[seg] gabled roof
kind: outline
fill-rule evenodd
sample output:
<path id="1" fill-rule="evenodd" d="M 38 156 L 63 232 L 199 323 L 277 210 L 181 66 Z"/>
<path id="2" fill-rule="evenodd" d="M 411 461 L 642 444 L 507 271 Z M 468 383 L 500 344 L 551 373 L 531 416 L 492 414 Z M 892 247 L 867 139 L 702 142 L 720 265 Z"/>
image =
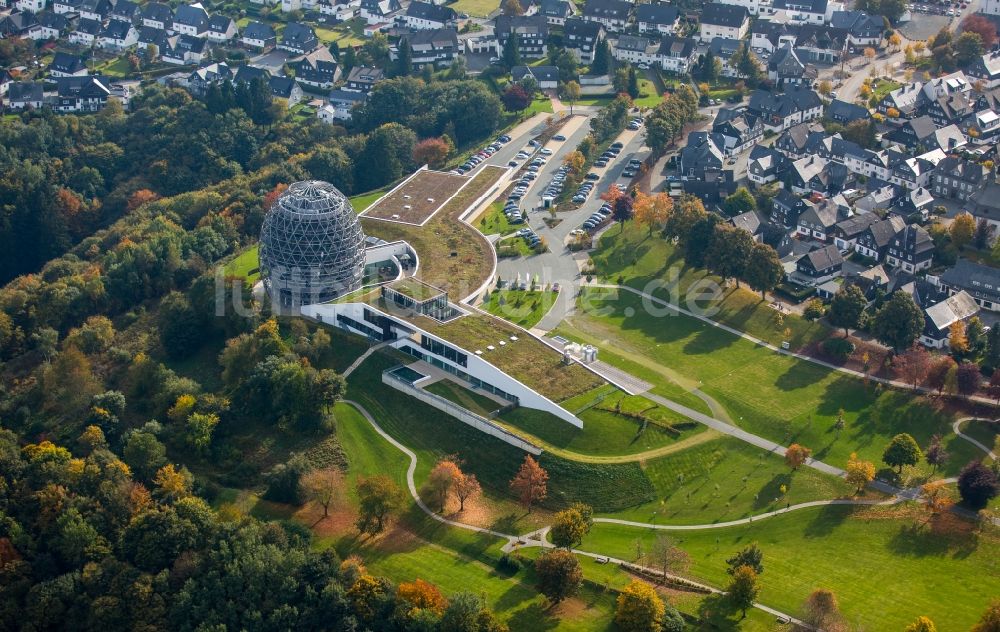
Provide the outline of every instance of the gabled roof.
<path id="1" fill-rule="evenodd" d="M 125 39 L 133 28 L 132 23 L 128 21 L 113 19 L 106 26 L 101 33 L 101 37 L 113 39 Z"/>
<path id="2" fill-rule="evenodd" d="M 532 76 L 537 82 L 551 82 L 559 80 L 559 71 L 557 67 L 553 66 L 514 66 L 511 70 L 512 77 L 515 81 L 519 81 L 524 77 L 528 75 Z"/>
<path id="3" fill-rule="evenodd" d="M 141 8 L 141 18 L 162 22 L 169 24 L 173 18 L 173 13 L 169 5 L 158 2 L 149 2 Z"/>
<path id="4" fill-rule="evenodd" d="M 741 26 L 749 17 L 749 12 L 745 7 L 737 5 L 714 3 L 707 3 L 703 7 L 700 19 L 701 23 L 726 27 L 737 28 Z"/>
<path id="5" fill-rule="evenodd" d="M 428 46 L 437 49 L 458 47 L 458 38 L 457 31 L 453 28 L 426 29 L 406 34 L 401 36 L 401 40 L 407 40 L 412 48 L 419 48 Z M 322 48 L 318 50 L 326 50 Z"/>
<path id="6" fill-rule="evenodd" d="M 785 93 L 777 94 L 758 89 L 751 94 L 748 108 L 765 116 L 779 116 L 783 118 L 795 113 L 804 111 L 821 106 L 822 102 L 816 92 L 808 88 L 791 86 Z"/>
<path id="7" fill-rule="evenodd" d="M 100 34 L 103 28 L 102 23 L 96 20 L 83 18 L 78 21 L 75 32 L 85 33 L 96 37 L 96 36 Z"/>
<path id="8" fill-rule="evenodd" d="M 983 165 L 955 156 L 947 156 L 938 163 L 935 169 L 936 174 L 945 175 L 975 184 L 982 182 L 987 177 L 987 170 Z"/>
<path id="9" fill-rule="evenodd" d="M 792 12 L 802 11 L 821 14 L 825 14 L 828 4 L 827 0 L 774 0 L 773 4 L 773 8 Z"/>
<path id="10" fill-rule="evenodd" d="M 710 43 L 709 50 L 718 58 L 723 61 L 728 60 L 737 50 L 741 44 L 741 40 L 730 38 L 714 37 Z"/>
<path id="11" fill-rule="evenodd" d="M 615 47 L 620 50 L 627 51 L 634 51 L 645 52 L 652 44 L 652 40 L 647 37 L 632 35 L 621 35 L 618 39 Z"/>
<path id="12" fill-rule="evenodd" d="M 768 70 L 779 73 L 779 75 L 800 77 L 806 65 L 800 60 L 797 54 L 790 44 L 786 44 L 774 51 L 768 62 Z"/>
<path id="13" fill-rule="evenodd" d="M 730 223 L 735 227 L 745 230 L 754 236 L 759 232 L 762 225 L 762 220 L 756 211 L 749 211 L 735 216 L 730 219 Z"/>
<path id="14" fill-rule="evenodd" d="M 933 241 L 928 232 L 918 225 L 913 224 L 907 226 L 894 237 L 894 243 L 898 243 L 899 247 L 907 253 L 911 253 L 915 256 L 926 253 L 934 249 Z"/>
<path id="15" fill-rule="evenodd" d="M 665 35 L 661 39 L 658 51 L 659 56 L 674 58 L 689 58 L 693 56 L 697 42 L 692 38 L 684 38 L 671 35 Z"/>
<path id="16" fill-rule="evenodd" d="M 273 76 L 269 79 L 268 83 L 272 94 L 281 98 L 289 98 L 294 90 L 296 83 L 293 78 L 281 76 Z"/>
<path id="17" fill-rule="evenodd" d="M 602 31 L 603 27 L 600 23 L 575 17 L 565 19 L 564 32 L 568 41 L 566 43 L 571 45 L 580 39 L 587 41 L 591 41 L 596 39 Z"/>
<path id="18" fill-rule="evenodd" d="M 844 260 L 837 246 L 830 244 L 812 251 L 802 257 L 814 270 L 819 271 L 826 270 L 843 264 Z"/>
<path id="19" fill-rule="evenodd" d="M 41 102 L 43 99 L 43 86 L 42 82 L 11 82 L 8 88 L 8 95 L 7 97 L 9 102 Z"/>
<path id="20" fill-rule="evenodd" d="M 80 4 L 80 10 L 83 11 L 93 12 L 105 17 L 113 7 L 109 0 L 83 0 Z"/>
<path id="21" fill-rule="evenodd" d="M 347 81 L 352 82 L 369 83 L 373 84 L 385 78 L 384 72 L 377 68 L 359 66 L 351 69 Z"/>
<path id="22" fill-rule="evenodd" d="M 856 120 L 869 119 L 871 115 L 868 109 L 862 106 L 837 99 L 834 99 L 827 107 L 827 116 L 842 121 L 850 122 Z"/>
<path id="23" fill-rule="evenodd" d="M 822 226 L 827 229 L 835 226 L 839 219 L 838 205 L 827 198 L 818 203 L 808 203 L 806 209 L 800 217 L 800 222 L 805 221 L 811 224 Z M 819 173 L 825 165 L 823 160 L 818 159 L 814 162 L 820 163 L 816 173 Z M 799 163 L 808 159 L 804 159 L 793 164 L 793 167 Z"/>
<path id="24" fill-rule="evenodd" d="M 139 29 L 139 37 L 138 42 L 144 45 L 149 44 L 153 44 L 161 48 L 167 45 L 168 34 L 167 34 L 166 30 L 153 27 L 144 26 Z"/>
<path id="25" fill-rule="evenodd" d="M 105 98 L 110 95 L 110 88 L 108 82 L 104 77 L 98 76 L 86 76 L 84 77 L 63 77 L 55 79 L 57 90 L 59 97 L 68 98 L 78 98 L 82 99 L 95 98 Z"/>
<path id="26" fill-rule="evenodd" d="M 44 12 L 37 15 L 38 23 L 43 27 L 61 31 L 66 30 L 69 26 L 69 21 L 65 15 L 51 12 Z"/>
<path id="27" fill-rule="evenodd" d="M 207 26 L 209 19 L 208 13 L 200 3 L 196 3 L 189 5 L 179 5 L 176 10 L 173 23 L 194 27 L 200 30 L 204 30 Z"/>
<path id="28" fill-rule="evenodd" d="M 665 2 L 653 2 L 655 3 L 640 4 L 636 10 L 636 22 L 658 25 L 672 26 L 679 19 L 679 12 L 677 8 Z"/>
<path id="29" fill-rule="evenodd" d="M 330 92 L 328 98 L 331 103 L 348 105 L 365 101 L 367 97 L 366 93 L 351 90 L 335 89 Z"/>
<path id="30" fill-rule="evenodd" d="M 12 35 L 16 36 L 20 35 L 38 22 L 34 14 L 29 12 L 15 12 L 0 18 L 0 35 Z"/>
<path id="31" fill-rule="evenodd" d="M 976 263 L 961 257 L 954 265 L 940 275 L 940 281 L 951 287 L 956 287 L 986 292 L 995 295 L 1000 293 L 1000 269 Z"/>
<path id="32" fill-rule="evenodd" d="M 494 32 L 499 37 L 506 37 L 512 30 L 516 30 L 520 34 L 531 34 L 543 37 L 547 37 L 549 32 L 549 26 L 545 16 L 536 14 L 529 16 L 512 16 L 502 15 L 497 17 L 495 21 Z"/>
<path id="33" fill-rule="evenodd" d="M 197 69 L 189 75 L 189 81 L 197 80 L 208 83 L 227 79 L 231 80 L 234 76 L 230 67 L 224 61 L 207 65 Z"/>
<path id="34" fill-rule="evenodd" d="M 830 25 L 833 28 L 846 30 L 859 37 L 872 37 L 881 33 L 884 29 L 884 23 L 881 16 L 873 16 L 859 10 L 851 10 L 847 11 L 835 11 L 832 13 Z"/>
<path id="35" fill-rule="evenodd" d="M 234 78 L 234 83 L 249 83 L 256 79 L 261 79 L 265 81 L 269 80 L 270 76 L 270 72 L 266 69 L 248 65 L 244 65 L 239 67 Z"/>
<path id="36" fill-rule="evenodd" d="M 457 15 L 454 9 L 441 5 L 437 5 L 419 0 L 413 0 L 408 7 L 406 12 L 406 16 L 425 20 L 438 22 L 443 24 L 456 19 Z"/>
<path id="37" fill-rule="evenodd" d="M 721 134 L 717 134 L 705 132 L 691 132 L 688 136 L 686 146 L 680 151 L 680 160 L 685 169 L 692 167 L 697 169 L 715 165 L 721 165 L 724 161 L 724 151 L 725 141 Z"/>
<path id="38" fill-rule="evenodd" d="M 583 12 L 585 16 L 600 18 L 607 18 L 623 20 L 627 19 L 633 4 L 624 0 L 587 0 Z"/>
<path id="39" fill-rule="evenodd" d="M 50 71 L 54 71 L 71 74 L 75 73 L 86 68 L 85 64 L 80 57 L 63 52 L 57 51 L 48 67 Z"/>
<path id="40" fill-rule="evenodd" d="M 110 13 L 111 15 L 131 19 L 139 12 L 139 5 L 129 0 L 117 0 L 114 5 Z"/>
<path id="41" fill-rule="evenodd" d="M 231 17 L 220 14 L 215 14 L 210 19 L 208 25 L 208 30 L 213 32 L 222 33 L 226 32 L 234 22 Z"/>
<path id="42" fill-rule="evenodd" d="M 954 323 L 970 318 L 979 312 L 979 307 L 971 295 L 963 290 L 924 310 L 931 325 L 939 331 L 945 331 Z"/>
<path id="43" fill-rule="evenodd" d="M 873 224 L 880 221 L 879 216 L 873 213 L 861 213 L 835 223 L 835 227 L 838 233 L 848 238 L 852 238 L 856 237 L 865 231 Z"/>
<path id="44" fill-rule="evenodd" d="M 256 22 L 250 22 L 244 29 L 242 37 L 247 39 L 262 40 L 268 40 L 275 37 L 275 31 L 268 23 Z"/>
<path id="45" fill-rule="evenodd" d="M 906 225 L 904 220 L 898 216 L 893 216 L 888 219 L 880 221 L 871 225 L 867 232 L 871 235 L 872 241 L 877 248 L 882 248 L 888 245 L 899 232 L 904 229 Z"/>
<path id="46" fill-rule="evenodd" d="M 311 27 L 297 22 L 292 22 L 287 24 L 282 34 L 281 40 L 284 45 L 305 46 L 316 43 L 316 37 L 315 33 Z"/>
<path id="47" fill-rule="evenodd" d="M 573 8 L 567 0 L 542 0 L 540 6 L 539 13 L 548 17 L 564 18 L 573 14 Z"/>
<path id="48" fill-rule="evenodd" d="M 773 148 L 758 144 L 752 149 L 748 159 L 748 166 L 755 164 L 763 171 L 778 170 L 782 167 L 787 160 L 785 156 Z"/>

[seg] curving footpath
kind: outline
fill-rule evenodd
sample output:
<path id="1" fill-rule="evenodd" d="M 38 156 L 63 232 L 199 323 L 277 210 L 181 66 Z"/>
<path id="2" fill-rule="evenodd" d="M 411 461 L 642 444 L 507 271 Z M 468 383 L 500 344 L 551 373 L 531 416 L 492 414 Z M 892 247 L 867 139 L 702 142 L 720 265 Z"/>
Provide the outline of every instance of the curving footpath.
<path id="1" fill-rule="evenodd" d="M 961 432 L 961 426 L 968 421 L 983 421 L 989 423 L 996 424 L 997 420 L 988 420 L 976 417 L 964 417 L 955 421 L 952 426 L 954 433 L 960 437 L 971 443 L 986 453 L 992 460 L 997 460 L 998 456 L 990 448 L 974 438 Z"/>

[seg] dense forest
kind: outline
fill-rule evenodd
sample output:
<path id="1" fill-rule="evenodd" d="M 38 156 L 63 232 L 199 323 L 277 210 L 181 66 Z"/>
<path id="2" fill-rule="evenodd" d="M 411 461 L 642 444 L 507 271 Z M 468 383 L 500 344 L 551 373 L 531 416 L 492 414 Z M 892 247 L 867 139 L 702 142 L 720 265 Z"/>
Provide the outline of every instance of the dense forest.
<path id="1" fill-rule="evenodd" d="M 92 117 L 30 112 L 0 121 L 0 270 L 6 284 L 0 294 L 0 629 L 330 629 L 495 631 L 504 629 L 473 595 L 442 596 L 430 585 L 398 587 L 331 553 L 312 550 L 309 531 L 292 522 L 262 522 L 218 500 L 223 488 L 239 486 L 278 502 L 299 502 L 299 479 L 311 470 L 345 463 L 336 441 L 331 405 L 344 391 L 329 333 L 300 321 L 271 319 L 266 306 L 216 315 L 217 303 L 250 305 L 243 279 L 221 279 L 221 263 L 256 239 L 268 202 L 293 180 L 324 178 L 349 195 L 387 185 L 415 166 L 414 147 L 423 139 L 448 135 L 449 146 L 471 144 L 492 133 L 501 120 L 500 100 L 479 81 L 386 80 L 386 94 L 403 86 L 408 101 L 395 111 L 378 94 L 354 131 L 292 116 L 255 90 L 227 86 L 199 101 L 183 91 L 153 85 L 135 98 L 130 114 L 115 105 Z M 445 94 L 461 95 L 466 114 L 441 104 Z"/>

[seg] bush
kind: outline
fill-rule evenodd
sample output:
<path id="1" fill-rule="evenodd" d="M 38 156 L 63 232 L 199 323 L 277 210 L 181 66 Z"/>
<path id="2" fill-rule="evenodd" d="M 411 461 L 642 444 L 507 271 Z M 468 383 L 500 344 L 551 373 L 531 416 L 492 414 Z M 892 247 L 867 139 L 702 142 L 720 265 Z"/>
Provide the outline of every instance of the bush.
<path id="1" fill-rule="evenodd" d="M 807 305 L 802 315 L 807 319 L 813 321 L 822 317 L 825 312 L 825 308 L 822 302 L 818 299 L 811 299 Z"/>
<path id="2" fill-rule="evenodd" d="M 520 557 L 509 553 L 504 553 L 499 559 L 497 563 L 497 569 L 501 572 L 508 575 L 514 575 L 523 568 L 524 564 Z"/>
<path id="3" fill-rule="evenodd" d="M 825 340 L 822 344 L 822 349 L 825 354 L 841 362 L 845 361 L 854 351 L 855 345 L 848 340 L 842 338 L 836 337 Z"/>

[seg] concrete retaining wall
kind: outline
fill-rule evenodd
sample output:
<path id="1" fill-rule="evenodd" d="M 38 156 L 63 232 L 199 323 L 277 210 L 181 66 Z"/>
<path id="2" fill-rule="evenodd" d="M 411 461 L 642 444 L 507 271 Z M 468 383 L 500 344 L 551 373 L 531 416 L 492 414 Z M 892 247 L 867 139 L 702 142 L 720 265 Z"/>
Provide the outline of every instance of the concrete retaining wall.
<path id="1" fill-rule="evenodd" d="M 387 371 L 382 374 L 382 382 L 447 414 L 480 431 L 495 437 L 511 445 L 537 456 L 543 452 L 541 448 L 511 433 L 500 426 L 481 416 L 471 412 L 449 400 L 414 386 Z"/>

